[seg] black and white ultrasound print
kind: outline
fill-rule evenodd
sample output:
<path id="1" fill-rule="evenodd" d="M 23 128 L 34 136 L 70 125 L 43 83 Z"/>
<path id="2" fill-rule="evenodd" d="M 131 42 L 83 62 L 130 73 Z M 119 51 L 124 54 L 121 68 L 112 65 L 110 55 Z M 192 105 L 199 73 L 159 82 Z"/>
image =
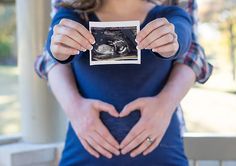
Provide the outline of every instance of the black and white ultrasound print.
<path id="1" fill-rule="evenodd" d="M 136 48 L 137 44 L 135 40 L 136 36 L 140 29 L 139 26 L 139 21 L 128 21 L 123 22 L 90 22 L 90 31 L 95 38 L 95 43 L 92 50 L 90 50 L 90 65 L 113 64 L 141 64 L 140 51 Z"/>

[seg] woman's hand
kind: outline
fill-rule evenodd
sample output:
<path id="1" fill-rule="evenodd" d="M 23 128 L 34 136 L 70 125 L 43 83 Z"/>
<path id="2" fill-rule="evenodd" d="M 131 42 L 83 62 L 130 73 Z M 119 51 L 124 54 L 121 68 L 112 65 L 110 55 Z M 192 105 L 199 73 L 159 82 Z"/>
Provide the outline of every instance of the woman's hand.
<path id="1" fill-rule="evenodd" d="M 94 44 L 95 40 L 92 34 L 82 25 L 77 22 L 67 19 L 62 19 L 59 24 L 54 26 L 53 31 L 53 35 L 52 35 L 50 48 L 53 55 L 56 59 L 61 60 L 65 60 L 69 58 L 72 55 L 78 54 L 80 51 L 84 51 L 92 49 L 92 44 Z"/>
<path id="2" fill-rule="evenodd" d="M 125 154 L 131 151 L 131 157 L 134 157 L 142 153 L 146 155 L 154 150 L 158 146 L 168 127 L 173 113 L 175 109 L 174 104 L 169 104 L 168 99 L 158 96 L 155 97 L 150 97 L 140 98 L 126 105 L 120 114 L 120 118 L 126 116 L 131 112 L 137 110 L 137 109 L 141 111 L 141 117 L 137 124 L 133 127 L 129 133 L 121 143 L 120 148 L 122 149 L 121 154 Z M 146 140 L 149 137 L 154 141 L 151 143 Z"/>
<path id="3" fill-rule="evenodd" d="M 175 55 L 179 48 L 179 44 L 177 40 L 177 35 L 175 32 L 175 27 L 171 22 L 170 24 L 166 18 L 158 18 L 151 22 L 146 25 L 137 35 L 136 40 L 138 44 L 138 48 L 141 49 L 152 49 L 152 51 L 158 53 L 163 56 L 167 58 L 172 56 Z"/>
<path id="4" fill-rule="evenodd" d="M 119 117 L 119 115 L 113 106 L 111 105 L 98 100 L 87 99 L 80 97 L 79 98 L 72 101 L 69 107 L 67 112 L 73 128 L 85 149 L 92 155 L 98 158 L 100 157 L 99 153 L 108 158 L 112 158 L 112 153 L 116 155 L 120 155 L 119 148 L 119 144 L 110 133 L 108 129 L 106 128 L 102 122 L 99 117 L 99 113 L 102 111 L 108 112 L 111 115 L 115 117 Z"/>

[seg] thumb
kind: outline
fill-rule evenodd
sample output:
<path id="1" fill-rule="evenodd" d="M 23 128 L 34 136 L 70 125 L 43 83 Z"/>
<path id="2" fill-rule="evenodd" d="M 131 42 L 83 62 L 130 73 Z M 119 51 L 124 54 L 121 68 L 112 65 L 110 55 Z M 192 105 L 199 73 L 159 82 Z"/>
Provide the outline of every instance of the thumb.
<path id="1" fill-rule="evenodd" d="M 97 101 L 96 108 L 100 110 L 100 111 L 107 112 L 112 116 L 117 117 L 119 117 L 119 113 L 118 113 L 113 105 L 100 101 Z"/>
<path id="2" fill-rule="evenodd" d="M 131 102 L 124 107 L 122 111 L 121 111 L 119 116 L 122 117 L 124 117 L 128 115 L 132 112 L 138 109 L 140 109 L 143 103 L 142 99 L 138 99 L 134 100 L 133 102 Z"/>

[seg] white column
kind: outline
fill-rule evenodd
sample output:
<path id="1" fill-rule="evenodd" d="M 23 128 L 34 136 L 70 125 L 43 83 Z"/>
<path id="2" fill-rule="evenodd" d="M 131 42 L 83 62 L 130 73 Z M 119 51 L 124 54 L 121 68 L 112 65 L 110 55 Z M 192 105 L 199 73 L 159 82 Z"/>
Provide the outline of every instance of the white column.
<path id="1" fill-rule="evenodd" d="M 26 142 L 35 143 L 48 143 L 52 142 L 63 141 L 65 135 L 66 125 L 66 120 L 64 115 L 51 93 L 47 86 L 46 82 L 38 78 L 34 71 L 34 63 L 36 55 L 39 55 L 42 51 L 48 30 L 48 26 L 50 22 L 50 0 L 16 0 L 17 26 L 18 50 L 18 64 L 20 72 L 20 76 L 19 80 L 20 86 L 20 94 L 22 117 L 22 128 L 23 138 Z"/>

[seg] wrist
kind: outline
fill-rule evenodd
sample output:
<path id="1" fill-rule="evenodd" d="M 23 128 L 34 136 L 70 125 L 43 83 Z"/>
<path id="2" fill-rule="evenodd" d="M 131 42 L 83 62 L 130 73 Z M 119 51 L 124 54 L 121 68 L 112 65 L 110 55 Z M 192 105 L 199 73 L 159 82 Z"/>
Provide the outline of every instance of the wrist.
<path id="1" fill-rule="evenodd" d="M 172 115 L 176 109 L 177 105 L 178 107 L 179 102 L 177 102 L 175 98 L 174 99 L 173 94 L 168 93 L 163 91 L 164 92 L 162 92 L 155 96 L 156 100 L 158 100 L 158 101 L 162 106 L 163 109 L 160 111 L 163 111 L 169 115 L 172 116 Z"/>
<path id="2" fill-rule="evenodd" d="M 63 106 L 64 104 L 64 109 L 66 114 L 70 117 L 71 114 L 73 116 L 74 111 L 77 111 L 78 109 L 75 110 L 76 106 L 74 105 L 81 105 L 77 103 L 81 103 L 82 102 L 84 98 L 83 97 L 78 94 L 80 93 L 76 93 L 72 95 L 64 102 Z"/>

